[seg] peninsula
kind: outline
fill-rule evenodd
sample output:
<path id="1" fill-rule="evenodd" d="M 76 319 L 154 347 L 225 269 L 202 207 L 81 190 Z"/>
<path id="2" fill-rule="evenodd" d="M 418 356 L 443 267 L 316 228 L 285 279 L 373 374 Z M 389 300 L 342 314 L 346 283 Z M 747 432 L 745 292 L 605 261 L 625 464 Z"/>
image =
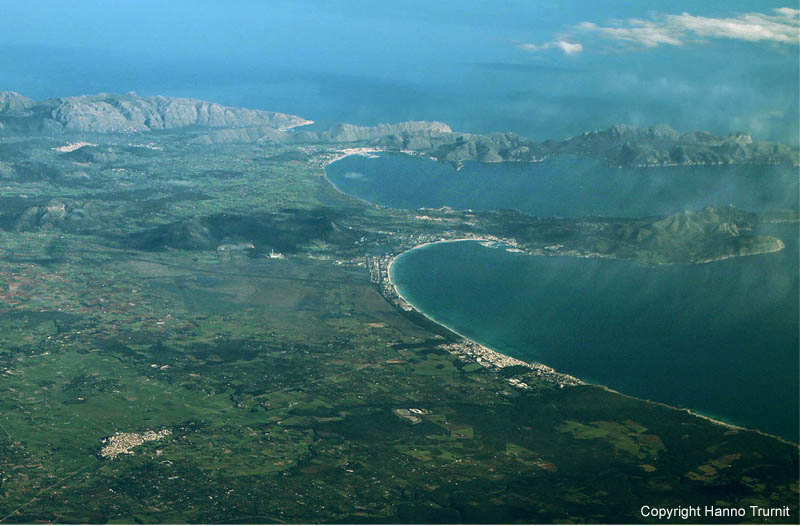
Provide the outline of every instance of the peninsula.
<path id="1" fill-rule="evenodd" d="M 0 404 L 0 517 L 12 522 L 210 522 L 472 522 L 640 522 L 631 494 L 655 509 L 725 501 L 732 506 L 789 507 L 789 517 L 770 517 L 775 522 L 796 522 L 798 446 L 758 432 L 723 426 L 683 411 L 594 387 L 544 365 L 512 359 L 451 332 L 410 308 L 390 283 L 389 267 L 394 256 L 423 243 L 472 238 L 531 253 L 632 259 L 649 265 L 693 263 L 781 250 L 782 240 L 754 233 L 763 221 L 796 221 L 792 214 L 760 216 L 732 207 L 704 208 L 645 218 L 536 218 L 514 210 L 396 209 L 368 204 L 335 190 L 325 178 L 324 164 L 347 154 L 402 150 L 448 162 L 536 161 L 551 155 L 587 155 L 615 164 L 796 163 L 797 149 L 750 140 L 744 135 L 679 134 L 663 128 L 616 128 L 539 144 L 512 134 L 463 135 L 440 123 L 413 122 L 370 127 L 343 125 L 323 131 L 309 129 L 310 120 L 287 114 L 227 107 L 191 99 L 105 94 L 35 101 L 9 91 L 0 94 L 0 383 L 5 394 Z"/>

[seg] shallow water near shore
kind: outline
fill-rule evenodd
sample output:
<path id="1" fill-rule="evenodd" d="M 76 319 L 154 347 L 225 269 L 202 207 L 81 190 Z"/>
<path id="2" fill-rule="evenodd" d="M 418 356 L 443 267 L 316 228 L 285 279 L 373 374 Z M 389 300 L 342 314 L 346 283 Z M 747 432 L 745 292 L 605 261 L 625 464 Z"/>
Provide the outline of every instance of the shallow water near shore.
<path id="1" fill-rule="evenodd" d="M 770 233 L 787 240 L 787 249 L 778 253 L 738 258 L 701 265 L 647 267 L 629 261 L 521 255 L 471 242 L 435 244 L 400 255 L 393 267 L 393 277 L 401 293 L 426 315 L 489 347 L 523 360 L 540 362 L 590 382 L 599 383 L 628 394 L 689 409 L 733 423 L 798 441 L 798 274 L 782 270 L 797 264 L 797 224 L 769 226 Z"/>
<path id="2" fill-rule="evenodd" d="M 712 417 L 798 441 L 798 332 L 800 328 L 798 308 L 798 224 L 762 224 L 759 232 L 781 238 L 787 247 L 778 253 L 736 258 L 707 264 L 648 267 L 630 261 L 527 256 L 470 242 L 435 244 L 401 255 L 393 266 L 393 277 L 401 293 L 423 313 L 476 341 L 520 359 L 544 363 L 564 372 L 629 394 L 690 409 Z M 381 205 L 406 208 L 447 206 L 478 209 L 516 208 L 532 215 L 576 217 L 590 215 L 641 216 L 670 214 L 680 209 L 730 205 L 757 212 L 797 209 L 799 180 L 793 168 L 745 166 L 628 169 L 610 168 L 597 161 L 560 157 L 534 164 L 466 164 L 461 171 L 434 161 L 397 154 L 383 154 L 375 158 L 351 156 L 328 166 L 328 177 L 340 190 Z"/>

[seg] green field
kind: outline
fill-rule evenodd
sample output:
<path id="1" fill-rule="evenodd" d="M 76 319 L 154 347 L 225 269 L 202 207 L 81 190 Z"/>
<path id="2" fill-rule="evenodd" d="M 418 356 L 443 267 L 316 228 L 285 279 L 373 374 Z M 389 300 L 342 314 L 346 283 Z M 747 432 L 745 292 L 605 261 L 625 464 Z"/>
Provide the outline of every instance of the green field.
<path id="1" fill-rule="evenodd" d="M 41 139 L 0 143 L 0 160 L 18 168 L 17 176 L 0 180 L 0 507 L 0 522 L 233 523 L 290 522 L 640 522 L 639 506 L 737 505 L 792 506 L 792 523 L 798 515 L 798 446 L 758 433 L 725 427 L 677 410 L 589 386 L 563 387 L 521 373 L 530 390 L 513 387 L 502 374 L 460 359 L 439 347 L 453 336 L 389 304 L 370 280 L 364 256 L 398 251 L 416 243 L 421 236 L 487 232 L 503 236 L 501 215 L 430 211 L 442 221 L 427 221 L 410 212 L 372 207 L 338 193 L 327 183 L 319 166 L 287 158 L 285 148 L 256 145 L 214 147 L 186 145 L 180 134 L 153 136 L 163 151 L 129 147 L 123 137 L 103 145 L 118 154 L 113 162 L 78 162 L 51 150 L 64 141 Z M 113 459 L 100 456 L 103 440 L 118 432 L 142 433 L 169 429 L 170 435 L 137 446 Z M 217 250 L 225 244 L 253 243 L 253 249 Z M 537 233 L 565 226 L 539 223 Z M 272 250 L 285 258 L 266 258 Z M 318 145 L 311 156 L 327 151 Z"/>

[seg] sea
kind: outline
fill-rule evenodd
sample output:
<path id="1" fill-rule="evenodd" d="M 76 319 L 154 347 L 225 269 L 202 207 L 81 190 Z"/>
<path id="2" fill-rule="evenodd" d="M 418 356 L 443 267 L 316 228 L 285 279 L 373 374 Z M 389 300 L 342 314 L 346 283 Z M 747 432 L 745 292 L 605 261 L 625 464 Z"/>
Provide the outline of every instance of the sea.
<path id="1" fill-rule="evenodd" d="M 800 134 L 800 48 L 794 43 L 727 34 L 674 32 L 675 15 L 702 25 L 743 16 L 760 20 L 787 12 L 785 0 L 676 0 L 668 3 L 579 0 L 536 0 L 435 2 L 412 0 L 402 2 L 287 0 L 220 3 L 192 0 L 144 0 L 110 5 L 102 0 L 5 2 L 0 9 L 0 90 L 14 90 L 35 99 L 107 92 L 194 97 L 224 104 L 295 114 L 314 121 L 317 130 L 341 123 L 371 125 L 409 120 L 438 120 L 463 133 L 514 132 L 535 140 L 558 139 L 618 124 L 645 126 L 666 124 L 682 132 L 705 130 L 719 135 L 743 130 L 757 139 L 797 145 Z M 627 393 L 687 407 L 797 440 L 797 233 L 794 225 L 773 225 L 788 247 L 780 253 L 742 258 L 694 267 L 644 267 L 628 262 L 526 257 L 469 243 L 434 246 L 404 255 L 395 270 L 404 292 L 422 310 L 482 342 L 522 358 L 535 359 Z M 379 204 L 402 207 L 515 208 L 539 216 L 662 215 L 684 208 L 733 204 L 749 210 L 797 209 L 797 172 L 773 168 L 728 167 L 615 170 L 596 162 L 564 157 L 530 165 L 470 165 L 457 172 L 452 167 L 418 159 L 382 156 L 373 160 L 350 157 L 329 167 L 329 177 L 341 190 Z M 630 35 L 672 30 L 668 39 L 646 41 Z"/>
<path id="2" fill-rule="evenodd" d="M 363 0 L 322 1 L 318 0 L 244 0 L 223 4 L 194 0 L 142 0 L 110 6 L 102 0 L 85 0 L 77 4 L 53 0 L 2 3 L 0 10 L 0 90 L 14 90 L 35 99 L 107 92 L 193 97 L 225 104 L 294 114 L 316 121 L 321 128 L 341 123 L 370 125 L 408 120 L 439 120 L 458 131 L 476 133 L 513 131 L 535 140 L 558 139 L 617 124 L 644 126 L 665 124 L 684 132 L 703 130 L 721 134 L 742 130 L 761 140 L 797 142 L 798 132 L 800 53 L 796 44 L 685 35 L 685 42 L 646 46 L 575 28 L 587 23 L 602 27 L 665 23 L 667 16 L 687 13 L 695 17 L 726 18 L 752 13 L 768 17 L 787 5 L 786 0 L 674 0 L 668 3 L 579 0 L 536 0 L 434 2 L 418 0 L 388 3 Z M 566 53 L 552 43 L 562 40 L 581 45 L 581 52 Z"/>
<path id="3" fill-rule="evenodd" d="M 528 361 L 537 361 L 590 382 L 605 385 L 623 393 L 684 408 L 731 423 L 798 441 L 798 372 L 799 327 L 798 298 L 798 223 L 777 223 L 758 226 L 759 233 L 776 236 L 787 244 L 783 251 L 695 265 L 648 266 L 624 260 L 531 256 L 473 242 L 441 243 L 401 254 L 392 268 L 399 291 L 424 314 L 466 336 L 506 354 Z M 451 206 L 464 209 L 514 208 L 529 214 L 544 216 L 649 216 L 727 204 L 758 212 L 793 209 L 798 201 L 798 176 L 793 168 L 741 166 L 712 167 L 610 168 L 596 161 L 561 157 L 534 164 L 507 163 L 491 164 L 467 163 L 460 169 L 430 160 L 398 154 L 383 154 L 374 159 L 354 155 L 328 166 L 328 178 L 342 191 L 381 205 L 408 208 Z"/>

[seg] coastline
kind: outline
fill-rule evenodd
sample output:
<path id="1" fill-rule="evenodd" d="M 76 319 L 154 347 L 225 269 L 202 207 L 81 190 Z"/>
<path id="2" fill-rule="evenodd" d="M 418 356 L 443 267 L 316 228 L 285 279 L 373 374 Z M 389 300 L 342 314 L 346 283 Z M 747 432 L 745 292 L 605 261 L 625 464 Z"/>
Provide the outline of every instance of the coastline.
<path id="1" fill-rule="evenodd" d="M 504 354 L 467 337 L 451 327 L 436 320 L 416 307 L 401 294 L 392 277 L 391 270 L 396 260 L 403 254 L 435 244 L 470 241 L 489 243 L 501 243 L 509 245 L 511 251 L 533 256 L 565 256 L 583 258 L 598 258 L 619 259 L 613 255 L 593 253 L 531 251 L 517 248 L 516 241 L 483 235 L 450 239 L 441 238 L 416 244 L 395 254 L 386 254 L 383 258 L 388 258 L 385 277 L 381 277 L 380 263 L 378 263 L 378 281 L 373 280 L 379 287 L 384 298 L 390 303 L 407 312 L 413 311 L 435 325 L 444 329 L 460 338 L 459 342 L 450 347 L 442 346 L 446 350 L 460 357 L 496 371 L 509 366 L 519 365 L 537 372 L 539 376 L 547 376 L 553 379 L 563 379 L 554 381 L 559 387 L 583 385 L 596 387 L 621 396 L 683 412 L 732 430 L 754 432 L 795 446 L 799 444 L 788 439 L 759 430 L 727 422 L 698 412 L 689 408 L 680 407 L 624 393 L 602 384 L 586 382 L 574 376 L 559 372 L 550 366 L 537 362 L 526 362 Z M 338 193 L 367 205 L 382 208 L 382 206 L 352 195 L 339 189 L 329 178 L 325 168 L 332 163 L 352 155 L 368 155 L 388 151 L 381 148 L 347 148 L 335 151 L 335 155 L 321 159 L 322 176 Z M 786 248 L 779 238 L 780 247 L 773 250 L 694 261 L 688 264 L 705 264 L 731 258 L 749 256 L 778 252 Z M 510 385 L 523 389 L 530 388 L 523 382 L 513 377 L 508 380 Z M 390 289 L 395 299 L 385 293 Z M 371 274 L 373 270 L 370 262 L 367 263 Z M 400 152 L 413 155 L 411 151 Z"/>
<path id="2" fill-rule="evenodd" d="M 431 241 L 419 244 L 390 257 L 386 270 L 388 283 L 393 290 L 395 295 L 408 307 L 397 305 L 404 310 L 416 312 L 431 322 L 458 336 L 466 346 L 476 348 L 486 352 L 489 357 L 497 356 L 512 363 L 507 365 L 477 360 L 483 356 L 475 356 L 476 353 L 459 353 L 450 348 L 442 346 L 447 350 L 460 356 L 466 354 L 484 367 L 492 367 L 496 369 L 511 365 L 521 365 L 537 371 L 547 371 L 551 374 L 568 379 L 568 383 L 559 383 L 559 387 L 584 385 L 594 387 L 628 398 L 686 413 L 723 427 L 736 431 L 754 432 L 794 446 L 800 446 L 788 439 L 757 429 L 750 428 L 715 418 L 698 412 L 692 409 L 674 406 L 664 402 L 660 402 L 623 393 L 605 385 L 596 383 L 589 383 L 571 375 L 560 373 L 551 367 L 537 362 L 525 362 L 499 352 L 469 338 L 458 331 L 438 321 L 417 307 L 401 294 L 392 276 L 392 268 L 396 260 L 404 254 L 428 246 L 436 244 L 469 241 L 499 242 L 503 240 L 483 238 L 465 238 Z M 509 384 L 525 389 L 529 387 L 522 382 L 511 377 Z"/>
<path id="3" fill-rule="evenodd" d="M 362 147 L 358 148 L 346 148 L 339 150 L 335 150 L 334 154 L 328 157 L 324 157 L 320 161 L 323 169 L 329 165 L 352 155 L 359 155 L 369 157 L 375 157 L 373 154 L 385 151 L 384 149 L 375 147 Z"/>
<path id="4" fill-rule="evenodd" d="M 315 166 L 321 169 L 322 173 L 321 176 L 337 193 L 350 199 L 353 199 L 361 203 L 372 207 L 383 208 L 381 205 L 376 204 L 343 191 L 328 177 L 327 170 L 327 166 L 333 163 L 353 155 L 368 156 L 374 157 L 376 153 L 385 151 L 379 148 L 366 148 L 347 148 L 340 150 L 336 150 L 331 156 L 324 156 L 318 159 L 313 159 L 308 166 Z"/>
<path id="5" fill-rule="evenodd" d="M 439 326 L 458 336 L 462 340 L 454 344 L 446 344 L 442 347 L 456 355 L 472 359 L 477 363 L 488 368 L 502 369 L 503 367 L 518 366 L 525 367 L 546 378 L 562 388 L 568 385 L 587 385 L 583 381 L 571 375 L 559 372 L 551 367 L 539 362 L 527 362 L 497 351 L 470 338 L 453 328 L 433 318 L 415 306 L 404 296 L 400 292 L 392 276 L 392 268 L 396 260 L 403 254 L 435 244 L 471 241 L 489 243 L 504 242 L 502 239 L 483 237 L 448 239 L 421 243 L 390 258 L 386 270 L 388 285 L 394 290 L 395 296 L 404 302 L 399 306 L 405 310 L 412 310 Z M 512 377 L 508 381 L 513 385 L 524 389 L 529 387 L 525 383 Z"/>
<path id="6" fill-rule="evenodd" d="M 327 166 L 352 155 L 357 155 L 373 158 L 380 153 L 396 153 L 438 161 L 438 159 L 410 150 L 402 150 L 398 151 L 377 147 L 342 148 L 314 159 L 310 164 L 318 166 L 322 171 L 321 175 L 330 186 L 338 193 L 366 205 L 377 208 L 392 208 L 392 206 L 378 204 L 344 191 L 337 186 L 329 177 L 327 173 Z M 544 249 L 519 249 L 514 240 L 496 238 L 491 240 L 489 236 L 435 241 L 420 244 L 407 250 L 412 250 L 436 242 L 476 240 L 503 242 L 514 247 L 514 251 L 536 256 L 565 256 L 581 258 L 594 258 L 631 260 L 641 262 L 633 258 L 623 257 L 613 254 L 584 251 L 573 249 L 551 251 Z M 752 250 L 744 253 L 726 254 L 680 262 L 660 262 L 643 264 L 655 266 L 664 266 L 688 264 L 707 264 L 735 258 L 768 254 L 779 252 L 785 249 L 785 244 L 781 239 L 773 236 L 763 236 L 774 240 L 774 245 L 766 248 Z M 524 161 L 533 163 L 538 161 Z"/>

